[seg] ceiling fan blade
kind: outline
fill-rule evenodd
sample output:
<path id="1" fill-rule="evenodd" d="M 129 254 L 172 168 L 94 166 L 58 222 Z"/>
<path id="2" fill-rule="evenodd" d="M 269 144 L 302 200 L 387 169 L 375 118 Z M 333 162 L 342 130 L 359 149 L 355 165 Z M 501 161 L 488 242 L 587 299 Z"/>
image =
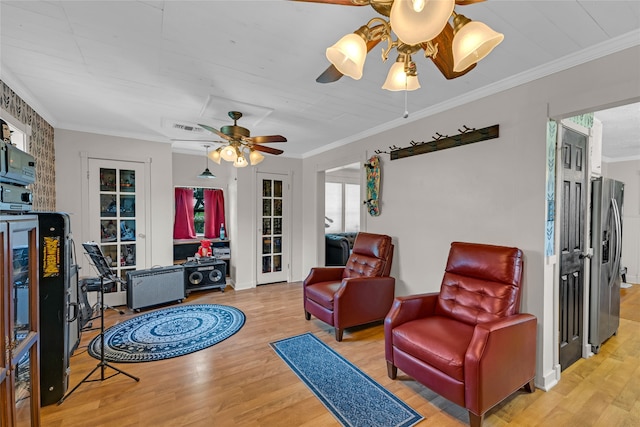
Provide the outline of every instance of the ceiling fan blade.
<path id="1" fill-rule="evenodd" d="M 253 144 L 249 146 L 251 147 L 249 148 L 266 153 L 276 155 L 282 154 L 284 151 L 282 150 L 266 146 L 264 146 L 256 144 Z"/>
<path id="2" fill-rule="evenodd" d="M 321 83 L 329 83 L 334 82 L 340 79 L 343 75 L 332 63 L 318 78 L 317 76 L 316 82 Z"/>
<path id="3" fill-rule="evenodd" d="M 248 138 L 249 142 L 258 144 L 265 143 L 287 142 L 287 140 L 284 136 L 278 135 L 269 135 L 265 136 L 257 136 Z"/>
<path id="4" fill-rule="evenodd" d="M 343 75 L 332 63 L 316 80 L 316 82 L 321 83 L 331 83 L 336 81 L 340 79 Z M 380 40 L 367 41 L 367 53 L 371 51 L 378 43 L 379 45 Z"/>
<path id="5" fill-rule="evenodd" d="M 475 63 L 463 71 L 457 72 L 453 70 L 453 62 L 452 44 L 454 35 L 452 27 L 448 22 L 441 33 L 430 42 L 435 46 L 438 45 L 438 51 L 435 57 L 430 57 L 430 58 L 446 79 L 454 79 L 467 73 L 477 65 Z M 421 45 L 425 50 L 427 47 L 427 43 L 422 43 Z"/>
<path id="6" fill-rule="evenodd" d="M 468 5 L 481 2 L 483 2 L 486 0 L 456 0 L 455 2 L 456 4 L 461 6 Z"/>
<path id="7" fill-rule="evenodd" d="M 348 6 L 365 6 L 369 4 L 355 4 L 350 1 L 352 0 L 293 0 L 291 1 L 306 2 L 312 2 L 317 3 L 332 4 Z"/>
<path id="8" fill-rule="evenodd" d="M 231 140 L 231 138 L 227 135 L 214 128 L 211 127 L 203 124 L 199 124 L 197 125 L 211 132 L 216 134 L 221 137 L 227 140 Z"/>

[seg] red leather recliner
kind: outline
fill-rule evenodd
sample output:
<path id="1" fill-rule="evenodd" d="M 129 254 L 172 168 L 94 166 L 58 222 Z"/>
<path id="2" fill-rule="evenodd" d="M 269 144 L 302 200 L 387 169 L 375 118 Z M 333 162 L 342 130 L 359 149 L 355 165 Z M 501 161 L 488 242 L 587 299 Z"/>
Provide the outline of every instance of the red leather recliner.
<path id="1" fill-rule="evenodd" d="M 395 278 L 389 277 L 392 261 L 394 247 L 390 236 L 360 232 L 357 236 L 350 256 L 345 267 L 317 267 L 312 269 L 303 283 L 303 293 L 305 316 L 309 321 L 312 314 L 335 328 L 336 341 L 342 341 L 343 329 L 384 319 L 393 302 L 395 289 Z"/>
<path id="2" fill-rule="evenodd" d="M 521 249 L 479 244 L 453 242 L 451 247 L 446 268 L 439 293 L 427 294 L 396 298 L 384 324 L 386 358 L 389 378 L 396 379 L 398 368 L 435 392 L 468 410 L 471 426 L 481 426 L 484 413 L 523 386 L 530 392 L 534 391 L 537 319 L 531 314 L 519 313 L 523 262 Z"/>

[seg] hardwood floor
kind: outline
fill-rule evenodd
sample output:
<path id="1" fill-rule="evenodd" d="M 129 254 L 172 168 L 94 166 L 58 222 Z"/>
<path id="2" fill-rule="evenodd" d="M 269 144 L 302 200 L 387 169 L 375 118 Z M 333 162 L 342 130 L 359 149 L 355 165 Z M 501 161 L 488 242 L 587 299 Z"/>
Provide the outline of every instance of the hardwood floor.
<path id="1" fill-rule="evenodd" d="M 208 303 L 230 305 L 240 309 L 246 314 L 246 323 L 238 333 L 215 346 L 178 358 L 153 362 L 114 365 L 140 378 L 139 383 L 121 374 L 104 381 L 84 383 L 60 405 L 42 407 L 42 423 L 43 427 L 163 426 L 340 426 L 331 414 L 275 353 L 268 344 L 272 341 L 310 331 L 425 417 L 419 426 L 462 426 L 469 422 L 466 411 L 440 397 L 400 372 L 397 380 L 390 380 L 386 373 L 382 324 L 346 330 L 343 342 L 335 342 L 332 328 L 317 320 L 305 321 L 302 308 L 301 283 L 262 285 L 256 289 L 235 292 L 229 286 L 226 292 L 193 292 L 184 303 Z M 640 426 L 640 285 L 622 290 L 621 320 L 619 332 L 602 346 L 600 353 L 588 359 L 582 359 L 563 372 L 561 382 L 547 393 L 537 389 L 535 393 L 518 392 L 490 411 L 485 419 L 484 426 Z M 71 361 L 70 390 L 98 363 L 84 351 L 93 334 L 85 333 Z M 129 310 L 121 316 L 109 309 L 104 323 L 109 326 L 136 315 Z M 107 368 L 106 375 L 115 372 Z"/>

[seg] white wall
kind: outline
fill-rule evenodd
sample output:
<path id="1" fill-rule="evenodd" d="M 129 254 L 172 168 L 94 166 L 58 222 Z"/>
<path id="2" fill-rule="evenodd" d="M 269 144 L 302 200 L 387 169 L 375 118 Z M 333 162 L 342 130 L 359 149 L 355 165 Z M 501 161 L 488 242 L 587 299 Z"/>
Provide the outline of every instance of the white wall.
<path id="1" fill-rule="evenodd" d="M 392 161 L 383 154 L 381 216 L 368 218 L 363 230 L 392 235 L 396 248 L 392 273 L 396 280 L 396 295 L 438 291 L 450 243 L 457 240 L 516 246 L 523 250 L 525 258 L 522 310 L 538 317 L 538 352 L 536 385 L 548 390 L 559 378 L 557 351 L 557 309 L 554 305 L 555 258 L 544 259 L 545 219 L 546 124 L 549 117 L 557 119 L 640 98 L 640 47 L 636 46 L 609 56 L 464 105 L 348 145 L 304 160 L 304 201 L 303 212 L 305 248 L 304 271 L 316 265 L 320 247 L 318 225 L 322 219 L 318 201 L 318 171 L 341 165 L 348 159 L 362 159 L 392 144 L 403 147 L 411 141 L 429 141 L 436 132 L 453 135 L 464 125 L 475 128 L 500 124 L 500 138 L 470 145 Z"/>
<path id="2" fill-rule="evenodd" d="M 173 200 L 171 146 L 135 139 L 114 137 L 89 133 L 57 129 L 55 133 L 57 210 L 71 214 L 71 227 L 77 247 L 79 264 L 82 268 L 79 276 L 90 276 L 94 275 L 78 244 L 90 240 L 90 236 L 83 234 L 83 219 L 82 207 L 87 203 L 81 190 L 83 180 L 87 180 L 87 176 L 82 176 L 83 160 L 81 153 L 86 153 L 91 157 L 112 158 L 118 160 L 131 159 L 135 160 L 150 159 L 150 193 L 147 201 L 150 205 L 151 218 L 147 226 L 147 253 L 150 257 L 151 263 L 148 267 L 155 265 L 167 266 L 173 264 L 172 240 L 173 220 Z"/>
<path id="3" fill-rule="evenodd" d="M 640 160 L 629 160 L 612 163 L 603 163 L 603 176 L 625 182 L 623 210 L 622 212 L 623 220 L 622 261 L 622 266 L 628 269 L 626 278 L 629 283 L 640 283 Z M 640 134 L 638 138 L 640 141 Z"/>

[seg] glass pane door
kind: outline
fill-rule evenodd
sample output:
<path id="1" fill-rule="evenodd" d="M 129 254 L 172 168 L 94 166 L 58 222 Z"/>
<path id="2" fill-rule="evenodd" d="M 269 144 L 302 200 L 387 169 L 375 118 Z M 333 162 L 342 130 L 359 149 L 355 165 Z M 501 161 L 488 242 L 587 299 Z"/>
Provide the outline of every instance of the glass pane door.
<path id="1" fill-rule="evenodd" d="M 145 226 L 144 209 L 144 168 L 142 164 L 134 162 L 123 162 L 92 159 L 90 163 L 90 177 L 89 188 L 98 191 L 90 191 L 90 224 L 94 224 L 90 230 L 93 241 L 98 242 L 103 253 L 112 270 L 126 283 L 126 272 L 144 268 L 144 231 Z M 112 305 L 124 305 L 127 297 L 120 284 L 115 283 L 105 289 L 105 303 Z M 91 276 L 97 276 L 97 272 L 92 267 Z"/>
<path id="2" fill-rule="evenodd" d="M 258 173 L 258 182 L 259 197 L 258 204 L 259 208 L 258 241 L 258 268 L 257 283 L 261 284 L 288 280 L 288 244 L 286 207 L 288 203 L 288 176 Z"/>

